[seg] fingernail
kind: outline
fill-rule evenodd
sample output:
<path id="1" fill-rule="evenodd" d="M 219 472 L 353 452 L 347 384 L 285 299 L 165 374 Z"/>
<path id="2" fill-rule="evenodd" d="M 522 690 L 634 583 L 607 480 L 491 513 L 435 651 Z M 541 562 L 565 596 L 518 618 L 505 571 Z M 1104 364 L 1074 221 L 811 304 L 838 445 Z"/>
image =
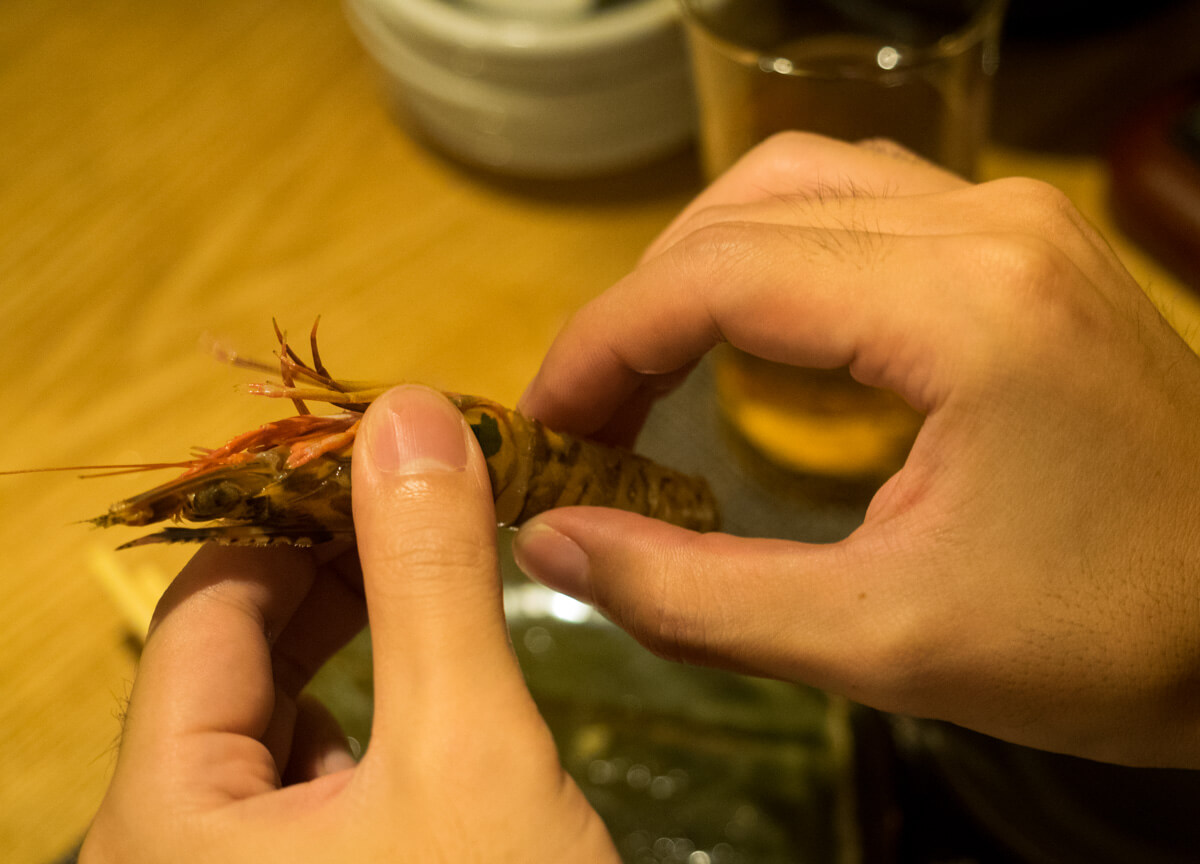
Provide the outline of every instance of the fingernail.
<path id="1" fill-rule="evenodd" d="M 589 563 L 586 553 L 577 543 L 544 523 L 536 523 L 522 528 L 513 540 L 513 557 L 519 568 L 529 577 L 550 588 L 586 602 L 591 602 Z"/>
<path id="2" fill-rule="evenodd" d="M 382 472 L 401 475 L 465 470 L 467 451 L 461 414 L 444 396 L 426 388 L 411 386 L 394 389 L 380 397 L 384 404 L 376 406 L 375 412 L 369 414 L 365 431 L 370 455 L 375 467 Z"/>
<path id="3" fill-rule="evenodd" d="M 330 774 L 357 767 L 358 762 L 348 750 L 337 747 L 332 747 L 322 755 L 321 774 Z"/>

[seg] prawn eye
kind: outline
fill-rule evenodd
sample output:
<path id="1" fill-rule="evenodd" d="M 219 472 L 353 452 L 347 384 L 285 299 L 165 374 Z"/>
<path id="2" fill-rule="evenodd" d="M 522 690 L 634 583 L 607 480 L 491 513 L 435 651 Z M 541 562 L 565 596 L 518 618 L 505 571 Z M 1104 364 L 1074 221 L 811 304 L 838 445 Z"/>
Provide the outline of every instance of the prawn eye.
<path id="1" fill-rule="evenodd" d="M 189 502 L 189 515 L 193 518 L 203 520 L 225 515 L 243 501 L 243 492 L 237 485 L 231 482 L 226 481 L 218 483 L 214 486 L 202 488 L 191 495 Z"/>

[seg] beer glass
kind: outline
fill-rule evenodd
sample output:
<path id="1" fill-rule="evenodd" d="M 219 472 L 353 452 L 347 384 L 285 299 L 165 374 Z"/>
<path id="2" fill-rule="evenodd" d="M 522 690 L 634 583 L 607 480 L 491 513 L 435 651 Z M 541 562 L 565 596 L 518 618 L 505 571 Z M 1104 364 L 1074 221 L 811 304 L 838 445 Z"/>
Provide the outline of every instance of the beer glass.
<path id="1" fill-rule="evenodd" d="M 701 153 L 706 174 L 712 180 L 757 143 L 779 130 L 807 130 L 850 141 L 886 137 L 967 178 L 973 177 L 987 130 L 991 78 L 996 69 L 1003 0 L 681 0 L 699 109 Z M 902 465 L 922 418 L 895 394 L 857 384 L 846 369 L 808 370 L 768 362 L 723 345 L 714 360 L 717 395 L 723 410 L 737 431 L 771 461 L 799 472 L 854 479 L 884 478 Z"/>

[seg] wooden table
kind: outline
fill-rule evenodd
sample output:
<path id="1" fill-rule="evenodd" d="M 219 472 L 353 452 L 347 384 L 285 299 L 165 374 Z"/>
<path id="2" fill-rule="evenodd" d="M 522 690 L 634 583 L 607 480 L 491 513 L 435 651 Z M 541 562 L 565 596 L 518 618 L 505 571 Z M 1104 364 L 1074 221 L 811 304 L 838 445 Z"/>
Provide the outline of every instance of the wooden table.
<path id="1" fill-rule="evenodd" d="M 458 166 L 421 146 L 391 120 L 379 80 L 332 0 L 214 0 L 201 4 L 155 0 L 9 0 L 0 19 L 0 393 L 6 416 L 0 431 L 0 468 L 170 460 L 280 414 L 280 406 L 236 392 L 235 385 L 257 377 L 216 364 L 203 346 L 214 342 L 269 358 L 272 315 L 301 343 L 315 317 L 322 314 L 322 354 L 334 372 L 348 377 L 421 381 L 515 401 L 565 315 L 625 273 L 649 239 L 700 187 L 691 152 L 608 182 L 541 184 L 499 180 Z M 175 571 L 190 550 L 160 547 L 109 555 L 132 532 L 100 534 L 79 523 L 141 487 L 146 477 L 77 480 L 71 473 L 0 477 L 0 609 L 0 858 L 13 864 L 42 864 L 74 843 L 95 811 L 114 759 L 119 715 L 135 668 L 123 621 L 135 615 L 103 582 L 114 566 L 150 583 Z M 1102 168 L 1096 161 L 1058 160 L 1012 150 L 988 154 L 987 174 L 1034 173 L 1061 184 L 1105 227 Z M 1200 320 L 1200 303 L 1117 238 L 1122 254 L 1179 322 Z"/>

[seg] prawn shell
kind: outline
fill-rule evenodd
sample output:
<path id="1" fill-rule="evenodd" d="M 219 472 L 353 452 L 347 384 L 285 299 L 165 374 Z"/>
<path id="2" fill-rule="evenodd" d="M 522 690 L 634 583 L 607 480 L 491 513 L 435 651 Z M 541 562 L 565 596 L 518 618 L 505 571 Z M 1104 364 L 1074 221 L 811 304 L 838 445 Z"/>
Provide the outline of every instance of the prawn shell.
<path id="1" fill-rule="evenodd" d="M 650 516 L 699 532 L 715 531 L 720 521 L 716 501 L 705 479 L 682 474 L 632 452 L 552 430 L 518 412 L 477 397 L 460 397 L 460 407 L 484 451 L 492 484 L 498 525 L 517 525 L 552 508 L 578 505 L 611 507 Z"/>

